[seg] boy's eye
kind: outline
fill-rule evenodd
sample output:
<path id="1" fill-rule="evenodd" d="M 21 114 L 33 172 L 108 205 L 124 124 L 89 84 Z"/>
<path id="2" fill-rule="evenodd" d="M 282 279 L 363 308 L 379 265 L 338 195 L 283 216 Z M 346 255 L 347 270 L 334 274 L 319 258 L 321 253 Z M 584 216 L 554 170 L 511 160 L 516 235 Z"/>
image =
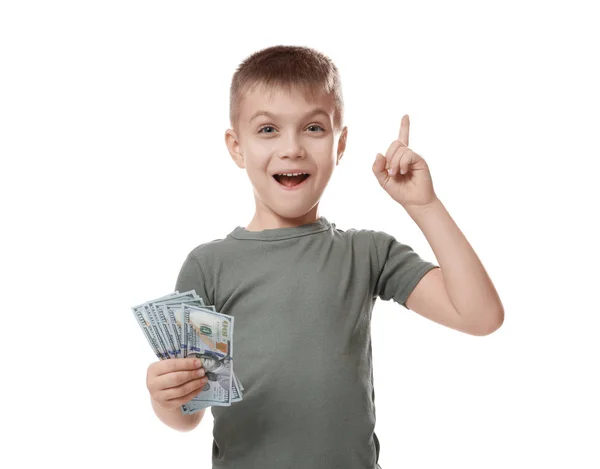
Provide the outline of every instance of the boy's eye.
<path id="1" fill-rule="evenodd" d="M 273 133 L 271 132 L 263 132 L 263 130 L 268 129 L 273 129 L 273 127 L 271 126 L 265 126 L 259 129 L 259 133 Z"/>
<path id="2" fill-rule="evenodd" d="M 274 133 L 271 131 L 265 131 L 265 129 L 270 129 L 274 130 L 274 127 L 272 126 L 267 125 L 267 126 L 262 127 L 259 129 L 259 133 Z M 316 124 L 312 124 L 307 127 L 307 129 L 319 129 L 322 131 L 326 130 L 321 126 Z M 311 131 L 315 131 L 317 130 L 313 130 Z"/>

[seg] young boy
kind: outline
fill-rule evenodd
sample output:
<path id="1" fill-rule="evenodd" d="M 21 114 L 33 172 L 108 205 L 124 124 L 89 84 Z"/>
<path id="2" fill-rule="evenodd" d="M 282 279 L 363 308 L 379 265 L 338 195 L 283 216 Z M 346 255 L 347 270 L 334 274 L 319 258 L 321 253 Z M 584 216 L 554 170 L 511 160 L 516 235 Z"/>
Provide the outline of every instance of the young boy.
<path id="1" fill-rule="evenodd" d="M 341 230 L 318 212 L 319 201 L 344 152 L 348 130 L 343 124 L 343 101 L 338 70 L 327 56 L 306 47 L 277 46 L 251 54 L 235 72 L 231 87 L 230 115 L 232 128 L 224 134 L 228 150 L 237 166 L 245 169 L 253 187 L 256 211 L 247 227 L 238 226 L 224 238 L 201 244 L 190 252 L 179 273 L 175 288 L 180 291 L 194 290 L 218 311 L 235 317 L 235 373 L 244 386 L 244 399 L 228 407 L 211 407 L 214 418 L 213 468 L 259 469 L 378 468 L 379 442 L 374 432 L 375 413 L 370 334 L 371 313 L 376 299 L 391 300 L 443 325 L 473 335 L 488 335 L 503 323 L 503 306 L 479 259 L 434 192 L 428 166 L 421 157 L 409 148 L 409 118 L 403 116 L 398 139 L 392 142 L 385 156 L 378 153 L 372 168 L 381 187 L 406 210 L 425 235 L 440 265 L 425 261 L 409 247 L 384 232 L 368 230 Z M 200 360 L 188 358 L 158 361 L 148 368 L 147 383 L 155 413 L 168 426 L 183 431 L 195 429 L 205 412 L 184 416 L 179 407 L 197 394 L 207 381 Z"/>

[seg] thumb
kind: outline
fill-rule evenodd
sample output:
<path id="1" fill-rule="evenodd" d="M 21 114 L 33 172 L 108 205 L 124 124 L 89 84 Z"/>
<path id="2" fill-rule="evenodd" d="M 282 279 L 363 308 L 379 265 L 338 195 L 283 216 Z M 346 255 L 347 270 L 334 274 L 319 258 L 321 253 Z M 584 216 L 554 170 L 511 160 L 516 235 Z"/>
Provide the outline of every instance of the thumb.
<path id="1" fill-rule="evenodd" d="M 383 185 L 385 180 L 389 176 L 385 168 L 386 164 L 386 159 L 381 153 L 377 153 L 375 161 L 372 166 L 372 170 L 380 184 Z"/>

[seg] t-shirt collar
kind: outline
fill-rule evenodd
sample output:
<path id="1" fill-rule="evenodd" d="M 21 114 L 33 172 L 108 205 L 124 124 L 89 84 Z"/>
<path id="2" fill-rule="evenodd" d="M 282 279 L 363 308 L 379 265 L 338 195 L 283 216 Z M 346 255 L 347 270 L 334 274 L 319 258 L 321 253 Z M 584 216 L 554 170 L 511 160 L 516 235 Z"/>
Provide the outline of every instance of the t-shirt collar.
<path id="1" fill-rule="evenodd" d="M 238 225 L 230 234 L 231 237 L 242 240 L 280 240 L 322 232 L 330 229 L 331 224 L 325 217 L 321 216 L 316 221 L 311 223 L 293 227 L 278 228 L 272 229 L 267 229 L 259 231 L 249 231 Z"/>

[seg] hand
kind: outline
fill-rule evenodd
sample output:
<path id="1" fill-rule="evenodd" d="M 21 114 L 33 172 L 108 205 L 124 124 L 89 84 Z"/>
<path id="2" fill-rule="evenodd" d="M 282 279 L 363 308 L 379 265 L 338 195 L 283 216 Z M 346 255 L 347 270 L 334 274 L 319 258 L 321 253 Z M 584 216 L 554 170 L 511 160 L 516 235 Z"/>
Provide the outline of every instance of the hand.
<path id="1" fill-rule="evenodd" d="M 148 368 L 146 384 L 152 399 L 159 407 L 169 410 L 175 410 L 183 404 L 185 404 L 198 395 L 208 380 L 205 376 L 205 371 L 202 367 L 202 363 L 200 359 L 187 358 L 173 358 L 152 363 Z"/>
<path id="2" fill-rule="evenodd" d="M 423 158 L 408 148 L 410 123 L 408 115 L 403 115 L 398 139 L 393 141 L 389 147 L 385 156 L 378 153 L 372 168 L 379 183 L 388 194 L 405 208 L 412 206 L 423 206 L 435 201 L 437 197 L 433 188 L 431 175 L 427 164 Z"/>

